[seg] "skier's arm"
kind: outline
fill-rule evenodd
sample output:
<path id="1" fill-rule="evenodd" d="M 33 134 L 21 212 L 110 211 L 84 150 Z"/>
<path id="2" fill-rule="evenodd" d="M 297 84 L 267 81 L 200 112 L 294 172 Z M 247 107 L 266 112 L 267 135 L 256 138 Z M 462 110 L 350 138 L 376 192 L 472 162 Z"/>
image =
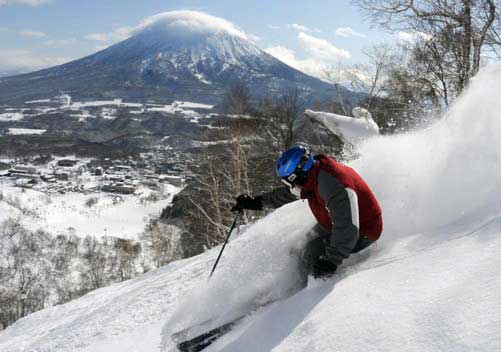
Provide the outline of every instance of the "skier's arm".
<path id="1" fill-rule="evenodd" d="M 349 256 L 359 237 L 359 225 L 358 202 L 356 193 L 342 184 L 332 175 L 322 170 L 319 174 L 318 183 L 319 192 L 330 214 L 333 223 L 332 232 L 326 250 L 325 255 L 326 259 L 336 265 L 340 265 L 343 260 Z"/>
<path id="2" fill-rule="evenodd" d="M 267 192 L 263 193 L 258 196 L 262 200 L 262 204 L 266 207 L 273 208 L 278 208 L 284 205 L 295 201 L 299 199 L 299 197 L 295 195 L 291 192 L 290 188 L 286 186 L 282 186 L 284 187 L 279 187 Z"/>

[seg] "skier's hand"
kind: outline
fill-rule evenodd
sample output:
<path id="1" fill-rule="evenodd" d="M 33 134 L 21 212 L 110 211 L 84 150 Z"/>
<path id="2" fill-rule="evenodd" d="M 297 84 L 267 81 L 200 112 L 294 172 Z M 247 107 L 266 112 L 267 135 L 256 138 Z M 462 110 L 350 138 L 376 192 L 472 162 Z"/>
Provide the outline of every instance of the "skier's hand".
<path id="1" fill-rule="evenodd" d="M 236 204 L 232 207 L 231 211 L 233 212 L 237 211 L 241 211 L 245 209 L 254 210 L 262 210 L 263 207 L 262 202 L 262 197 L 258 196 L 254 198 L 249 196 L 245 194 L 241 194 L 243 195 L 239 195 L 236 199 Z"/>
<path id="2" fill-rule="evenodd" d="M 334 275 L 337 269 L 337 265 L 334 264 L 324 259 L 318 259 L 316 263 L 313 266 L 313 277 L 316 279 L 327 279 Z"/>

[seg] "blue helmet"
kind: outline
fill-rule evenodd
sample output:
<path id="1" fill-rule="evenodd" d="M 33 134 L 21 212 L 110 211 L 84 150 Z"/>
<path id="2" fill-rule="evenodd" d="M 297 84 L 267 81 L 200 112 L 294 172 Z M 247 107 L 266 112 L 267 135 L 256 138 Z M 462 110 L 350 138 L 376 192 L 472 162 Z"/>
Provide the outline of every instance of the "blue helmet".
<path id="1" fill-rule="evenodd" d="M 276 170 L 277 174 L 280 178 L 285 179 L 292 183 L 297 177 L 304 174 L 304 172 L 309 171 L 313 166 L 315 162 L 315 159 L 313 154 L 306 145 L 301 143 L 302 144 L 297 144 L 291 147 L 282 153 L 276 164 Z"/>

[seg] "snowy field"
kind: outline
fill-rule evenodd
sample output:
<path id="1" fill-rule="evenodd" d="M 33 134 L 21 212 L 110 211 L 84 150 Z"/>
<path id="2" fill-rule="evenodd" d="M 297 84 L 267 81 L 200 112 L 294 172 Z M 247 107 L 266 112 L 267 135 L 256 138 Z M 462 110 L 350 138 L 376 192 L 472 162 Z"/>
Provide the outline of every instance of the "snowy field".
<path id="1" fill-rule="evenodd" d="M 474 79 L 470 88 L 438 123 L 422 131 L 400 136 L 380 136 L 370 139 L 360 147 L 360 158 L 351 164 L 369 181 L 382 205 L 385 227 L 382 238 L 367 259 L 344 268 L 330 281 L 310 281 L 307 288 L 287 298 L 286 294 L 297 277 L 295 259 L 314 221 L 305 203 L 300 201 L 287 205 L 244 230 L 231 241 L 212 280 L 207 283 L 207 276 L 220 248 L 214 249 L 196 257 L 173 263 L 135 279 L 98 290 L 67 304 L 37 312 L 20 320 L 0 333 L 1 352 L 34 351 L 103 351 L 175 351 L 169 337 L 175 329 L 211 318 L 222 321 L 250 309 L 254 304 L 282 297 L 278 302 L 256 311 L 205 351 L 344 351 L 501 351 L 501 280 L 499 276 L 501 239 L 501 141 L 500 98 L 501 66 L 491 66 Z"/>
<path id="2" fill-rule="evenodd" d="M 42 129 L 22 128 L 9 128 L 8 130 L 8 134 L 13 135 L 40 135 L 46 132 L 48 130 Z"/>
<path id="3" fill-rule="evenodd" d="M 170 204 L 174 195 L 181 190 L 177 187 L 167 184 L 162 184 L 161 189 L 155 197 L 151 197 L 152 191 L 145 187 L 139 188 L 135 195 L 119 195 L 102 192 L 92 192 L 86 193 L 70 192 L 63 194 L 54 193 L 48 194 L 34 190 L 15 187 L 9 182 L 0 182 L 0 192 L 3 196 L 3 200 L 0 200 L 0 222 L 10 217 L 19 218 L 25 227 L 32 230 L 42 229 L 54 234 L 75 234 L 81 237 L 88 235 L 95 237 L 100 237 L 105 235 L 131 239 L 135 239 L 142 232 L 151 217 L 158 217 L 163 208 Z M 86 205 L 90 198 L 93 204 L 90 206 Z"/>
<path id="4" fill-rule="evenodd" d="M 6 122 L 19 121 L 23 119 L 24 117 L 23 113 L 21 112 L 9 112 L 5 113 L 1 113 L 0 116 L 0 122 Z"/>
<path id="5" fill-rule="evenodd" d="M 177 114 L 182 116 L 194 123 L 198 123 L 199 119 L 207 115 L 199 110 L 211 110 L 214 106 L 195 102 L 181 101 L 175 101 L 171 104 L 166 105 L 125 102 L 121 99 L 90 101 L 73 101 L 70 95 L 65 94 L 53 99 L 44 99 L 24 102 L 29 105 L 30 109 L 23 108 L 17 109 L 4 109 L 5 112 L 0 113 L 0 122 L 11 122 L 20 121 L 27 117 L 32 117 L 64 111 L 69 111 L 71 117 L 77 117 L 81 123 L 90 118 L 99 118 L 112 120 L 117 118 L 117 108 L 129 108 L 131 114 L 139 115 L 148 112 L 163 112 L 171 114 Z M 98 109 L 101 111 L 91 113 L 89 108 Z M 32 110 L 30 114 L 26 113 L 26 110 Z"/>

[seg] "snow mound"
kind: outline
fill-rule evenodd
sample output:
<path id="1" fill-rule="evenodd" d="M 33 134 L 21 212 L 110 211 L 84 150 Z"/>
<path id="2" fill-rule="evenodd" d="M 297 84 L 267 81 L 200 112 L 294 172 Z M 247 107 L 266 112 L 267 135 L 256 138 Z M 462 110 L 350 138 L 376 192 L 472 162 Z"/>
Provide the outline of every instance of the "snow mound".
<path id="1" fill-rule="evenodd" d="M 306 233 L 315 225 L 315 220 L 309 211 L 306 203 L 300 202 L 295 202 L 279 209 L 271 215 L 248 228 L 234 241 L 225 249 L 224 258 L 211 279 L 193 292 L 178 308 L 164 328 L 165 343 L 169 342 L 170 336 L 173 332 L 213 319 L 215 326 L 220 322 L 227 322 L 249 312 L 252 308 L 285 296 L 296 287 L 300 277 L 297 270 L 299 254 L 306 241 Z"/>
<path id="2" fill-rule="evenodd" d="M 259 351 L 289 352 L 294 351 L 404 351 L 408 352 L 437 351 L 499 351 L 501 345 L 498 291 L 501 285 L 496 268 L 501 264 L 498 253 L 501 242 L 501 216 L 487 221 L 477 228 L 461 228 L 435 234 L 442 236 L 443 244 L 423 246 L 418 250 L 407 250 L 408 242 L 399 242 L 391 256 L 385 248 L 365 262 L 353 267 L 348 275 L 340 275 L 327 282 L 314 282 L 294 296 L 250 317 L 206 350 L 207 352 L 224 351 L 254 352 Z"/>
<path id="3" fill-rule="evenodd" d="M 237 28 L 234 24 L 222 18 L 214 16 L 198 11 L 170 11 L 151 16 L 143 20 L 141 24 L 132 31 L 132 35 L 147 32 L 161 32 L 168 33 L 174 37 L 201 36 L 223 33 L 227 33 L 244 39 L 248 39 L 247 35 L 242 31 Z"/>
<path id="4" fill-rule="evenodd" d="M 384 212 L 385 226 L 385 240 L 394 241 L 396 236 L 428 231 L 455 222 L 468 223 L 474 216 L 484 216 L 497 215 L 501 206 L 501 198 L 498 193 L 501 188 L 501 139 L 498 134 L 501 129 L 501 120 L 498 115 L 501 108 L 500 91 L 501 65 L 492 65 L 479 73 L 472 82 L 468 90 L 458 99 L 450 110 L 435 124 L 424 130 L 396 136 L 381 136 L 368 140 L 357 149 L 361 157 L 352 163 L 374 190 Z"/>
<path id="5" fill-rule="evenodd" d="M 352 146 L 358 146 L 366 140 L 378 135 L 379 135 L 379 128 L 369 112 L 362 108 L 358 107 L 353 109 L 354 117 L 345 116 L 333 113 L 319 112 L 306 109 L 304 117 L 297 122 L 299 124 L 304 119 L 308 119 L 315 124 L 325 128 L 342 139 L 346 143 Z"/>

